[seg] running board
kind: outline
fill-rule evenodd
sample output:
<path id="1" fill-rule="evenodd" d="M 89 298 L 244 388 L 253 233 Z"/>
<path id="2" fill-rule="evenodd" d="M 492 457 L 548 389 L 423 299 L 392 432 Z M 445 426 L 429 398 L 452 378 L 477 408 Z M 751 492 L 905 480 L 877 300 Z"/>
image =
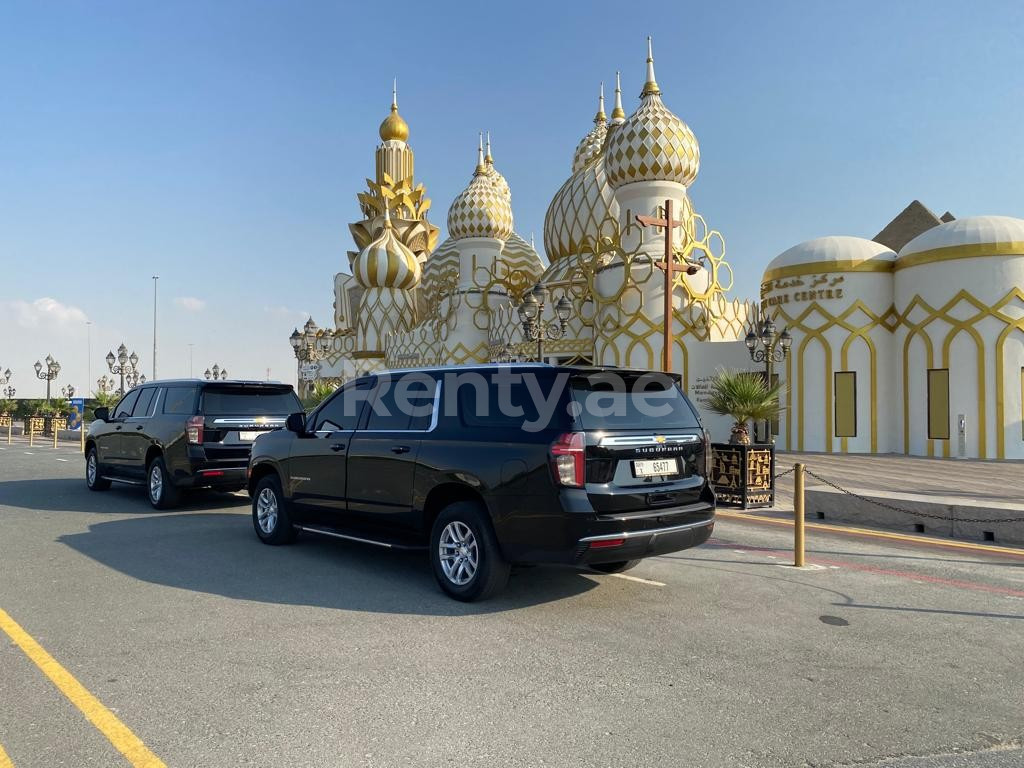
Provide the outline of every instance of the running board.
<path id="1" fill-rule="evenodd" d="M 100 478 L 112 482 L 135 486 L 142 486 L 146 483 L 141 480 L 135 480 L 111 476 L 101 475 Z"/>
<path id="2" fill-rule="evenodd" d="M 335 530 L 312 526 L 294 525 L 296 529 L 312 533 L 378 546 L 389 549 L 404 550 L 419 550 L 426 549 L 426 547 L 401 544 L 341 533 Z"/>

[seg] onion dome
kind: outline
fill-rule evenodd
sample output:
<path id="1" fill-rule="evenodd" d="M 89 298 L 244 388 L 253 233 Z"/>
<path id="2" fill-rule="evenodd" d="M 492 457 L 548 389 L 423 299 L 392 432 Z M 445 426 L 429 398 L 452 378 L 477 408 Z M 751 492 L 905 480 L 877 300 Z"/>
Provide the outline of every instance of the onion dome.
<path id="1" fill-rule="evenodd" d="M 528 242 L 517 233 L 512 232 L 506 241 L 501 251 L 500 259 L 509 269 L 528 273 L 536 277 L 544 271 L 544 266 L 532 242 Z"/>
<path id="2" fill-rule="evenodd" d="M 920 264 L 963 258 L 1012 255 L 1024 255 L 1024 219 L 1004 216 L 977 216 L 958 219 L 930 228 L 913 239 L 900 250 L 896 270 Z"/>
<path id="3" fill-rule="evenodd" d="M 798 244 L 775 257 L 766 267 L 763 277 L 764 282 L 782 278 L 816 273 L 890 271 L 897 254 L 882 244 L 862 238 L 849 236 L 828 236 L 814 239 Z"/>
<path id="4" fill-rule="evenodd" d="M 688 187 L 695 179 L 699 169 L 699 145 L 690 127 L 667 108 L 662 102 L 660 89 L 655 79 L 651 41 L 648 37 L 647 79 L 641 97 L 641 105 L 625 122 L 610 134 L 605 151 L 608 179 L 613 188 L 640 181 L 673 181 Z"/>
<path id="5" fill-rule="evenodd" d="M 353 263 L 353 270 L 356 281 L 365 288 L 374 287 L 400 289 L 410 289 L 418 284 L 421 274 L 420 264 L 414 253 L 400 240 L 392 222 L 387 208 L 385 208 L 384 226 L 379 234 L 358 255 Z"/>
<path id="6" fill-rule="evenodd" d="M 598 110 L 594 118 L 594 128 L 589 131 L 579 143 L 575 152 L 572 167 L 574 173 L 582 169 L 587 162 L 601 151 L 607 134 L 607 120 L 604 110 L 604 96 L 603 83 L 601 83 Z"/>
<path id="7" fill-rule="evenodd" d="M 473 237 L 492 238 L 506 240 L 513 231 L 513 219 L 509 196 L 502 192 L 489 172 L 483 156 L 482 137 L 478 150 L 478 163 L 472 179 L 464 190 L 456 197 L 448 211 L 448 229 L 451 238 L 456 240 Z"/>
<path id="8" fill-rule="evenodd" d="M 409 135 L 409 128 L 407 122 L 398 114 L 397 99 L 397 78 L 393 86 L 393 99 L 390 113 L 380 125 L 379 130 L 379 135 L 382 141 L 396 141 L 407 142 Z"/>
<path id="9" fill-rule="evenodd" d="M 498 191 L 510 200 L 511 196 L 510 188 L 505 178 L 494 166 L 491 150 L 490 136 L 488 130 L 486 138 L 486 153 L 484 159 L 488 174 Z"/>
<path id="10" fill-rule="evenodd" d="M 552 262 L 593 248 L 606 221 L 617 221 L 619 210 L 607 178 L 605 166 L 606 156 L 599 152 L 583 168 L 571 175 L 558 191 L 549 205 L 544 219 L 544 244 L 548 258 Z"/>

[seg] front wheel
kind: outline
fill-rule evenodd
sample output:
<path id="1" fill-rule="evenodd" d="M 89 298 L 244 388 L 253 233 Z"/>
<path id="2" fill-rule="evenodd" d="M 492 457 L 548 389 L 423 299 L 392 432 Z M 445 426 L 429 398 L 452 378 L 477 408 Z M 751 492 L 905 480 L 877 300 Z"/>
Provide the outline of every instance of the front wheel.
<path id="1" fill-rule="evenodd" d="M 503 558 L 490 522 L 482 508 L 474 502 L 456 502 L 445 508 L 433 524 L 430 540 L 430 554 L 435 576 L 442 590 L 455 599 L 467 602 L 487 599 L 503 589 L 509 577 L 510 566 Z"/>
<path id="2" fill-rule="evenodd" d="M 110 480 L 103 478 L 100 474 L 96 447 L 90 447 L 87 453 L 86 460 L 86 477 L 88 489 L 92 491 L 104 491 L 109 489 L 111 485 Z"/>
<path id="3" fill-rule="evenodd" d="M 172 485 L 163 457 L 158 456 L 152 460 L 147 469 L 147 495 L 152 506 L 156 509 L 164 510 L 174 507 L 178 502 L 180 494 L 179 489 Z"/>
<path id="4" fill-rule="evenodd" d="M 255 531 L 262 542 L 269 545 L 289 544 L 295 540 L 298 531 L 291 525 L 287 502 L 283 496 L 280 481 L 276 475 L 267 475 L 258 482 L 252 496 L 252 514 Z"/>

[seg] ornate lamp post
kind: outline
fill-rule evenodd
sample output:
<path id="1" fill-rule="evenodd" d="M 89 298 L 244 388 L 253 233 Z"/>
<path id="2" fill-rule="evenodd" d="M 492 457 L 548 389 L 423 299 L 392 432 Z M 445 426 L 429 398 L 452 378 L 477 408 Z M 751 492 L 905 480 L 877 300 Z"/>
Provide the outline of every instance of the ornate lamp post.
<path id="1" fill-rule="evenodd" d="M 2 387 L 2 393 L 8 398 L 13 398 L 16 391 L 14 387 L 9 385 L 9 382 L 12 376 L 12 372 L 8 367 L 0 376 L 0 387 Z"/>
<path id="2" fill-rule="evenodd" d="M 34 366 L 35 371 L 38 378 L 47 382 L 47 392 L 46 399 L 48 403 L 51 396 L 51 382 L 56 379 L 59 374 L 61 367 L 59 363 L 50 354 L 45 359 L 45 366 L 37 360 Z"/>
<path id="3" fill-rule="evenodd" d="M 792 337 L 786 328 L 779 335 L 773 319 L 769 313 L 756 326 L 752 326 L 745 338 L 745 342 L 752 360 L 756 363 L 765 363 L 765 373 L 767 385 L 772 385 L 774 363 L 781 363 L 786 359 L 792 344 Z M 771 441 L 770 428 L 770 422 L 765 421 L 765 435 L 766 441 Z"/>
<path id="4" fill-rule="evenodd" d="M 221 369 L 219 364 L 215 363 L 211 368 L 206 369 L 203 377 L 207 380 L 227 380 L 227 373 L 226 369 Z"/>
<path id="5" fill-rule="evenodd" d="M 296 328 L 290 336 L 289 340 L 296 358 L 302 364 L 301 369 L 306 369 L 306 365 L 316 365 L 318 361 L 324 358 L 330 349 L 331 345 L 331 333 L 320 329 L 311 317 L 305 324 L 301 332 Z"/>
<path id="6" fill-rule="evenodd" d="M 96 381 L 97 387 L 97 391 L 103 394 L 110 394 L 114 389 L 114 380 L 104 375 Z"/>
<path id="7" fill-rule="evenodd" d="M 130 389 L 140 383 L 145 383 L 145 377 L 138 372 L 139 357 L 133 350 L 129 356 L 126 346 L 122 343 L 118 348 L 116 358 L 113 352 L 109 352 L 105 359 L 111 373 L 120 377 L 120 385 L 118 393 L 123 395 L 126 391 L 125 386 L 126 380 Z"/>
<path id="8" fill-rule="evenodd" d="M 61 388 L 61 393 L 64 398 L 69 400 L 74 397 L 75 393 L 75 389 L 73 385 L 68 385 Z"/>
<path id="9" fill-rule="evenodd" d="M 538 283 L 519 305 L 518 312 L 522 325 L 524 334 L 528 341 L 537 341 L 537 361 L 543 362 L 543 344 L 545 339 L 556 340 L 563 337 L 567 328 L 567 322 L 572 313 L 572 303 L 564 296 L 556 303 L 554 309 L 556 317 L 551 320 L 543 320 L 544 308 L 549 299 L 548 289 Z"/>

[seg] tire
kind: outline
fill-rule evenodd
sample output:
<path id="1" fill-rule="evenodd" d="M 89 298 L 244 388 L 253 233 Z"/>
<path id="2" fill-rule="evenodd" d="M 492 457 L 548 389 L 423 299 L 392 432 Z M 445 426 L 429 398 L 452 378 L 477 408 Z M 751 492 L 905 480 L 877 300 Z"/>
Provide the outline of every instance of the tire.
<path id="1" fill-rule="evenodd" d="M 290 544 L 295 541 L 298 531 L 292 526 L 289 514 L 289 503 L 283 496 L 280 480 L 276 474 L 270 474 L 259 480 L 252 494 L 252 520 L 257 535 L 263 543 L 270 545 Z"/>
<path id="2" fill-rule="evenodd" d="M 503 589 L 509 577 L 510 565 L 503 558 L 492 526 L 484 510 L 478 503 L 464 501 L 451 504 L 443 510 L 433 524 L 430 537 L 430 556 L 435 576 L 441 589 L 452 598 L 466 602 L 485 600 L 495 595 Z M 442 559 L 442 548 L 447 556 Z"/>
<path id="3" fill-rule="evenodd" d="M 600 572 L 610 574 L 625 572 L 637 566 L 642 561 L 639 559 L 631 560 L 590 565 L 590 569 Z"/>
<path id="4" fill-rule="evenodd" d="M 149 501 L 155 509 L 164 510 L 172 508 L 177 505 L 180 497 L 180 490 L 172 485 L 164 460 L 161 456 L 156 456 L 147 467 L 145 484 Z"/>
<path id="5" fill-rule="evenodd" d="M 100 475 L 97 452 L 95 447 L 90 447 L 86 456 L 86 479 L 88 489 L 92 491 L 103 491 L 108 490 L 111 486 L 111 481 L 104 478 Z"/>

